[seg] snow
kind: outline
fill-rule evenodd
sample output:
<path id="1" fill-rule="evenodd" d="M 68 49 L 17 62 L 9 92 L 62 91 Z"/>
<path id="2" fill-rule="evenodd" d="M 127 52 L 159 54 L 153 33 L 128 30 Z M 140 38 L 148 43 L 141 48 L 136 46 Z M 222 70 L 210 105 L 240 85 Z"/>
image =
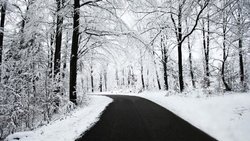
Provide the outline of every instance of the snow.
<path id="1" fill-rule="evenodd" d="M 102 96 L 91 96 L 91 100 L 87 107 L 77 109 L 77 110 L 73 111 L 71 115 L 60 119 L 50 123 L 50 124 L 37 129 L 35 131 L 23 132 L 14 133 L 14 134 L 8 136 L 5 140 L 6 141 L 16 141 L 14 140 L 23 141 L 54 141 L 58 140 L 63 141 L 73 141 L 79 137 L 83 132 L 87 130 L 96 123 L 99 119 L 99 117 L 106 107 L 107 106 L 112 102 L 112 99 Z"/>
<path id="2" fill-rule="evenodd" d="M 185 120 L 218 140 L 223 141 L 250 141 L 250 135 L 249 133 L 250 129 L 250 94 L 228 94 L 217 96 L 202 97 L 198 96 L 197 97 L 176 95 L 172 95 L 167 97 L 163 94 L 159 95 L 156 93 L 147 93 L 142 95 L 142 97 L 146 98 L 168 109 Z"/>
<path id="3" fill-rule="evenodd" d="M 177 115 L 208 134 L 218 140 L 223 141 L 250 141 L 250 133 L 249 135 L 250 127 L 250 93 L 236 93 L 214 94 L 211 95 L 205 94 L 204 95 L 202 90 L 195 90 L 182 94 L 178 94 L 174 92 L 159 91 L 157 92 L 145 92 L 138 94 L 129 93 L 125 94 L 118 92 L 114 92 L 111 94 L 133 95 L 145 98 L 154 102 L 171 111 Z"/>
<path id="4" fill-rule="evenodd" d="M 183 94 L 179 94 L 172 92 L 161 91 L 155 92 L 144 92 L 139 94 L 127 93 L 119 93 L 113 92 L 112 95 L 117 94 L 138 96 L 152 101 L 171 111 L 177 115 L 203 131 L 220 141 L 250 141 L 250 135 L 249 133 L 250 129 L 250 93 L 235 93 L 215 94 L 209 95 L 205 94 L 200 90 L 195 90 Z M 100 115 L 108 104 L 112 101 L 110 98 L 92 95 L 92 101 L 87 107 L 77 110 L 71 114 L 71 116 L 64 119 L 55 121 L 49 125 L 40 128 L 34 131 L 28 132 L 16 133 L 7 137 L 5 141 L 14 141 L 15 139 L 20 139 L 20 141 L 53 141 L 57 140 L 66 141 L 73 141 L 85 131 L 91 127 L 94 123 L 98 121 Z"/>

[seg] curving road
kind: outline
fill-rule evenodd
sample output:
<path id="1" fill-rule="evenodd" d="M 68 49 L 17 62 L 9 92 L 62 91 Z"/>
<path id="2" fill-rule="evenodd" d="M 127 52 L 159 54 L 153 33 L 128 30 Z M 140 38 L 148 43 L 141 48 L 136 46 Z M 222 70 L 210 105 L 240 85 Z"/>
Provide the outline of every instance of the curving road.
<path id="1" fill-rule="evenodd" d="M 142 98 L 131 96 L 108 96 L 114 99 L 114 102 L 109 105 L 102 115 L 100 120 L 88 131 L 84 133 L 82 137 L 75 141 L 214 141 L 215 139 L 188 123 L 171 112 L 160 106 L 148 100 Z"/>

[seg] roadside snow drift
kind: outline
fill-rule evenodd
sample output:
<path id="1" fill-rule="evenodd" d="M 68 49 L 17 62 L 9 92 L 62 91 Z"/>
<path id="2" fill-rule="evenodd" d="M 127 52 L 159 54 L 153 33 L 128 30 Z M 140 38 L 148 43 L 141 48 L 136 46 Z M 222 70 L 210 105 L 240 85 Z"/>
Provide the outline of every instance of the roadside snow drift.
<path id="1" fill-rule="evenodd" d="M 107 97 L 101 96 L 91 96 L 91 100 L 88 106 L 75 110 L 71 115 L 66 117 L 63 119 L 52 122 L 50 124 L 37 129 L 35 131 L 23 132 L 14 133 L 14 134 L 8 136 L 5 140 L 6 141 L 59 141 L 73 141 L 78 138 L 81 134 L 92 126 L 99 120 L 99 117 L 106 107 L 107 106 L 112 102 L 112 99 Z"/>
<path id="2" fill-rule="evenodd" d="M 210 96 L 206 97 L 205 95 L 195 93 L 190 93 L 186 95 L 176 95 L 166 96 L 166 92 L 154 92 L 156 93 L 145 92 L 145 93 L 140 95 L 140 96 L 150 100 L 166 108 L 198 128 L 220 141 L 250 141 L 250 94 L 242 94 L 235 93 L 220 95 Z"/>

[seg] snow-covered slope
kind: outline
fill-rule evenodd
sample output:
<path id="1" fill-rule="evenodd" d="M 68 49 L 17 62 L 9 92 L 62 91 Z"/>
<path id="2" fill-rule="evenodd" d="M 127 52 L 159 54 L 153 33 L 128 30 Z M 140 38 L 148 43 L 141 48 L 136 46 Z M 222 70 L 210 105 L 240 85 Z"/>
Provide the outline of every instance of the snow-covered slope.
<path id="1" fill-rule="evenodd" d="M 162 106 L 171 111 L 205 132 L 217 139 L 221 141 L 250 141 L 250 93 L 238 94 L 240 93 L 231 93 L 222 95 L 206 96 L 197 93 L 197 92 L 191 92 L 185 95 L 182 94 L 166 96 L 168 92 L 147 92 L 140 94 L 131 94 L 138 96 L 148 99 Z"/>
<path id="2" fill-rule="evenodd" d="M 112 102 L 112 99 L 102 96 L 91 96 L 91 100 L 88 106 L 75 110 L 71 115 L 55 121 L 50 123 L 49 125 L 39 128 L 34 131 L 24 132 L 15 133 L 11 135 L 10 135 L 4 140 L 7 141 L 17 141 L 15 140 L 22 141 L 73 141 L 77 138 L 85 131 L 90 128 L 93 124 L 99 120 L 99 117 L 106 107 L 107 106 Z"/>

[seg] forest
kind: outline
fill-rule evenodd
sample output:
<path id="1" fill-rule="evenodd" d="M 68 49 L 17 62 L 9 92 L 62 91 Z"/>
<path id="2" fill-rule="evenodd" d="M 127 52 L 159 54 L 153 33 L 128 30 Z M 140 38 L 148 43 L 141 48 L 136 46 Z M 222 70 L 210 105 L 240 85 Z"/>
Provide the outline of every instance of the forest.
<path id="1" fill-rule="evenodd" d="M 55 115 L 62 115 L 89 103 L 87 93 L 109 92 L 114 93 L 132 92 L 137 93 L 159 90 L 184 95 L 188 92 L 198 89 L 202 90 L 205 95 L 213 95 L 214 93 L 235 92 L 243 93 L 249 91 L 250 47 L 250 0 L 245 0 L 0 0 L 1 11 L 0 24 L 0 138 L 4 139 L 8 135 L 15 132 L 31 130 L 50 123 Z"/>

